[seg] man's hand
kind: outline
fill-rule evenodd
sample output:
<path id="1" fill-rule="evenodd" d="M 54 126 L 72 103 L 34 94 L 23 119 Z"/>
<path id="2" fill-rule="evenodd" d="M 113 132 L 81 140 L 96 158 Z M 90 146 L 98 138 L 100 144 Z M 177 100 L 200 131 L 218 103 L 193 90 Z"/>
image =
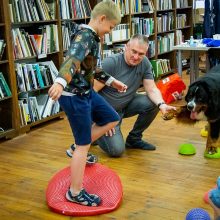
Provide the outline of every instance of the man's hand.
<path id="1" fill-rule="evenodd" d="M 114 128 L 110 129 L 110 130 L 106 132 L 105 136 L 110 136 L 110 137 L 114 135 L 115 133 L 115 128 Z"/>
<path id="2" fill-rule="evenodd" d="M 51 87 L 48 92 L 49 95 L 54 101 L 58 100 L 61 95 L 63 91 L 63 87 L 62 85 L 58 83 L 54 83 Z"/>
<path id="3" fill-rule="evenodd" d="M 117 89 L 119 93 L 120 92 L 123 93 L 121 92 L 126 92 L 127 88 L 127 86 L 123 83 L 120 81 L 116 79 L 115 78 L 111 85 L 112 87 Z"/>
<path id="4" fill-rule="evenodd" d="M 176 111 L 176 107 L 165 104 L 161 104 L 163 105 L 160 105 L 159 110 L 160 108 L 161 113 L 164 114 L 168 113 L 170 111 Z"/>

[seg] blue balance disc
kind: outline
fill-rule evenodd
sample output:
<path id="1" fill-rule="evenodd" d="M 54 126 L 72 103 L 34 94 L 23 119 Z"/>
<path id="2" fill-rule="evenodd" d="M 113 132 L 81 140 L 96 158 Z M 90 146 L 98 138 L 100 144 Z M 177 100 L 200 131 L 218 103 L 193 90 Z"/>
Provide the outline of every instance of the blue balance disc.
<path id="1" fill-rule="evenodd" d="M 195 208 L 193 209 L 192 209 L 188 212 L 186 216 L 186 220 L 211 220 L 211 218 L 207 211 L 201 208 Z"/>

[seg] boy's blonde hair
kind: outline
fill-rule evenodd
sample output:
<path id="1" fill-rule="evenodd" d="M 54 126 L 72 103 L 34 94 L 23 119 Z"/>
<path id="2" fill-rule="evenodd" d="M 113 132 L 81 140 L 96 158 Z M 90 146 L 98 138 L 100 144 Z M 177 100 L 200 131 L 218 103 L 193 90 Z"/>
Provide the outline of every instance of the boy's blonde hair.
<path id="1" fill-rule="evenodd" d="M 119 24 L 121 21 L 121 15 L 119 7 L 111 0 L 104 0 L 102 1 L 96 5 L 95 6 L 91 13 L 91 18 L 94 19 L 101 15 L 105 15 L 108 20 L 112 20 L 116 21 L 116 24 Z"/>

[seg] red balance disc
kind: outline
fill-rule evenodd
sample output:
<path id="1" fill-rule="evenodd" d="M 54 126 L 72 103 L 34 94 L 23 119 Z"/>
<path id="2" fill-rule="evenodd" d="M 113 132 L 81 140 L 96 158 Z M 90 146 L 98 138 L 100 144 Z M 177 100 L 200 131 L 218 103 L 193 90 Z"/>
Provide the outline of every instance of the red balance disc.
<path id="1" fill-rule="evenodd" d="M 101 197 L 102 202 L 99 206 L 95 207 L 85 206 L 70 202 L 64 197 L 70 185 L 70 167 L 67 167 L 55 174 L 50 181 L 47 188 L 46 193 L 46 198 L 48 206 L 54 211 L 61 214 L 65 215 L 74 216 L 83 216 L 96 215 L 105 213 L 110 212 L 118 208 L 121 202 L 123 194 L 122 189 L 122 185 L 119 176 L 115 172 L 103 165 L 97 163 L 90 166 L 86 166 L 84 175 L 83 186 L 89 194 L 96 194 Z"/>

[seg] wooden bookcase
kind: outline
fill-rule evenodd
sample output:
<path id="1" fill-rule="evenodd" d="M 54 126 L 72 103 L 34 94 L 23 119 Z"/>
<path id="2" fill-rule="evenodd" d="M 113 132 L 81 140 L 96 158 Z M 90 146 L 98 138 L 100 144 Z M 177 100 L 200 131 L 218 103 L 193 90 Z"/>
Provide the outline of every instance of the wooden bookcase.
<path id="1" fill-rule="evenodd" d="M 16 64 L 21 63 L 30 64 L 52 60 L 58 70 L 63 60 L 63 51 L 61 37 L 61 24 L 59 12 L 59 0 L 52 0 L 55 4 L 55 18 L 50 20 L 45 20 L 26 22 L 11 22 L 10 15 L 9 3 L 13 2 L 10 0 L 5 0 L 0 6 L 1 13 L 0 22 L 0 27 L 2 36 L 6 41 L 6 50 L 3 59 L 0 63 L 0 71 L 4 72 L 6 80 L 7 80 L 12 93 L 12 96 L 0 100 L 0 113 L 1 115 L 0 126 L 5 131 L 0 133 L 0 138 L 11 138 L 21 134 L 29 131 L 33 127 L 56 118 L 63 116 L 63 112 L 61 112 L 39 120 L 30 122 L 26 125 L 21 125 L 21 117 L 19 107 L 18 99 L 21 94 L 18 90 L 17 86 L 16 71 Z M 57 25 L 57 31 L 59 42 L 59 51 L 48 53 L 43 57 L 36 56 L 32 56 L 26 57 L 19 59 L 20 58 L 15 59 L 13 52 L 14 51 L 12 35 L 12 29 L 17 28 L 25 29 L 24 30 L 34 34 L 35 30 L 44 25 L 53 25 L 51 24 Z M 45 88 L 41 88 L 25 92 L 28 95 L 37 96 L 41 94 L 46 94 L 49 87 L 45 85 Z"/>
<path id="2" fill-rule="evenodd" d="M 89 17 L 69 19 L 62 19 L 61 17 L 60 0 L 44 0 L 47 2 L 55 1 L 55 19 L 51 20 L 28 22 L 11 22 L 9 4 L 13 0 L 4 0 L 0 6 L 0 39 L 5 39 L 6 45 L 5 51 L 2 59 L 0 62 L 0 72 L 3 72 L 6 80 L 11 90 L 12 95 L 11 96 L 0 99 L 0 113 L 1 117 L 0 122 L 0 138 L 11 138 L 23 133 L 28 132 L 33 127 L 49 121 L 53 119 L 62 117 L 65 114 L 62 112 L 28 124 L 24 126 L 21 126 L 20 119 L 19 105 L 18 101 L 19 93 L 17 88 L 16 73 L 16 63 L 27 63 L 40 62 L 52 60 L 57 68 L 58 70 L 64 59 L 66 51 L 63 47 L 62 24 L 70 24 L 74 22 L 79 24 L 81 23 L 89 23 Z M 169 59 L 173 70 L 176 68 L 176 53 L 172 50 L 162 53 L 158 53 L 157 40 L 159 36 L 163 36 L 170 33 L 174 33 L 174 44 L 176 44 L 176 31 L 181 30 L 186 40 L 192 35 L 192 0 L 188 0 L 189 6 L 184 8 L 176 8 L 176 0 L 172 0 L 173 8 L 166 10 L 159 10 L 155 7 L 158 0 L 153 0 L 155 10 L 151 13 L 140 11 L 142 12 L 132 12 L 131 8 L 132 0 L 123 0 L 130 5 L 128 5 L 129 11 L 122 16 L 122 24 L 127 24 L 130 28 L 130 33 L 127 39 L 123 39 L 122 41 L 112 42 L 112 44 L 106 46 L 110 47 L 115 44 L 126 43 L 129 39 L 132 33 L 132 18 L 138 17 L 143 18 L 152 18 L 154 21 L 154 32 L 149 35 L 149 40 L 155 41 L 155 55 L 149 58 L 152 59 Z M 12 36 L 11 30 L 14 28 L 21 28 L 31 31 L 43 25 L 49 25 L 53 24 L 57 25 L 59 45 L 59 51 L 50 53 L 44 58 L 34 57 L 30 57 L 19 59 L 14 59 L 13 51 Z M 158 14 L 168 13 L 169 12 L 173 12 L 174 22 L 173 27 L 171 30 L 164 32 L 158 32 L 157 29 L 158 24 L 157 19 Z M 187 20 L 187 25 L 182 28 L 176 28 L 176 16 L 181 13 L 186 14 Z M 37 96 L 42 93 L 47 93 L 49 87 L 32 91 L 30 93 Z M 92 9 L 100 0 L 89 0 Z"/>

